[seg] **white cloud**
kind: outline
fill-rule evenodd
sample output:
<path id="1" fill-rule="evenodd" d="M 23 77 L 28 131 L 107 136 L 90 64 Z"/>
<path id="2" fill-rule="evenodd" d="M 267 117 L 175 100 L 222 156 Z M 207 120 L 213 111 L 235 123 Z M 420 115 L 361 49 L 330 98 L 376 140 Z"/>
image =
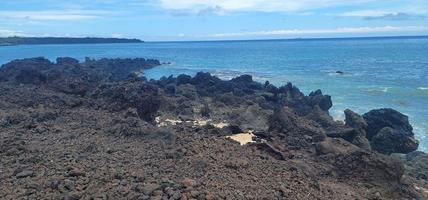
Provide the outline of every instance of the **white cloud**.
<path id="1" fill-rule="evenodd" d="M 395 26 L 383 26 L 379 27 L 346 27 L 330 29 L 291 29 L 275 30 L 263 31 L 247 32 L 225 33 L 220 33 L 211 35 L 210 37 L 217 38 L 245 37 L 251 37 L 274 36 L 297 36 L 312 35 L 335 34 L 358 34 L 381 33 L 390 33 L 407 32 L 411 32 L 428 31 L 428 26 L 401 26 L 403 27 Z"/>
<path id="2" fill-rule="evenodd" d="M 359 17 L 368 20 L 393 20 L 397 21 L 402 20 L 422 20 L 427 18 L 427 16 L 428 12 L 422 10 L 410 9 L 405 9 L 401 8 L 403 9 L 385 10 L 360 10 L 342 13 L 336 14 L 329 14 L 333 16 L 348 17 Z"/>
<path id="3" fill-rule="evenodd" d="M 104 11 L 90 10 L 61 10 L 57 11 L 51 10 L 47 10 L 43 11 L 0 11 L 0 18 L 11 19 L 33 20 L 34 21 L 68 21 L 85 20 L 94 19 L 106 14 L 108 13 Z"/>
<path id="4" fill-rule="evenodd" d="M 395 13 L 397 12 L 382 10 L 357 10 L 359 11 L 354 11 L 338 14 L 338 16 L 351 17 L 380 17 L 388 14 Z"/>
<path id="5" fill-rule="evenodd" d="M 26 36 L 26 34 L 22 33 L 24 32 L 11 30 L 5 29 L 0 29 L 0 37 L 4 37 L 17 36 Z"/>
<path id="6" fill-rule="evenodd" d="M 353 5 L 372 1 L 376 0 L 356 0 L 352 1 L 334 0 L 160 0 L 161 6 L 166 9 L 175 10 L 188 10 L 192 11 L 197 10 L 201 10 L 209 8 L 220 8 L 226 11 L 249 11 L 272 12 L 291 12 L 304 11 L 321 8 L 325 8 L 334 6 L 347 5 Z"/>

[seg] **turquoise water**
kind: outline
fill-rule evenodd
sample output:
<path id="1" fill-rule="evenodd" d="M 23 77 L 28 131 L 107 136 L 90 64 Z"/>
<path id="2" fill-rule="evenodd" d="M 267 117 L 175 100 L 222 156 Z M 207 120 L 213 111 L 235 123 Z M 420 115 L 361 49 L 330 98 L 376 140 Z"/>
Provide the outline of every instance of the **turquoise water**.
<path id="1" fill-rule="evenodd" d="M 343 119 L 343 109 L 348 108 L 363 113 L 375 108 L 390 107 L 409 115 L 411 122 L 415 129 L 416 136 L 421 142 L 421 150 L 428 151 L 428 38 L 392 38 L 308 40 L 245 41 L 217 42 L 171 42 L 134 44 L 56 45 L 12 46 L 0 47 L 0 63 L 2 64 L 14 59 L 39 56 L 44 56 L 51 59 L 61 56 L 69 56 L 83 60 L 86 56 L 95 58 L 108 57 L 137 57 L 154 58 L 173 63 L 147 71 L 146 76 L 153 78 L 184 73 L 193 74 L 199 71 L 208 71 L 222 78 L 230 78 L 244 73 L 253 75 L 256 80 L 263 81 L 268 80 L 277 85 L 283 84 L 289 81 L 298 86 L 303 92 L 308 93 L 319 88 L 325 93 L 332 95 L 334 104 L 331 113 L 336 119 Z M 346 73 L 340 76 L 334 72 L 339 70 Z"/>

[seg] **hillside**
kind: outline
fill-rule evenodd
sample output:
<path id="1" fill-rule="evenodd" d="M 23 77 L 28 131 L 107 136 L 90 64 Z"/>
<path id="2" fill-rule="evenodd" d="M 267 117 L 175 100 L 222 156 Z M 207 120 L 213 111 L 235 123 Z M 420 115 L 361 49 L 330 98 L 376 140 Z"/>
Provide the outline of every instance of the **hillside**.
<path id="1" fill-rule="evenodd" d="M 0 46 L 13 45 L 20 45 L 25 44 L 29 45 L 40 44 L 89 44 L 110 43 L 142 43 L 143 41 L 136 39 L 111 38 L 94 38 L 90 37 L 82 38 L 57 37 L 56 37 L 9 37 L 5 38 L 0 38 Z"/>

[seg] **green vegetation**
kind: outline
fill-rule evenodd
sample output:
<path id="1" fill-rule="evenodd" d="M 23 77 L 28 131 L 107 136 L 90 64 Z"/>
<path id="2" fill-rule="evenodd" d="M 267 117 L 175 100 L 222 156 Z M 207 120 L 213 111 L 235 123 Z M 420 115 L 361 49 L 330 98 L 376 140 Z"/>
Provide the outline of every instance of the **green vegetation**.
<path id="1" fill-rule="evenodd" d="M 17 45 L 26 44 L 30 45 L 35 44 L 83 44 L 106 43 L 141 43 L 144 42 L 138 39 L 133 39 L 111 38 L 89 38 L 91 37 L 83 38 L 79 38 L 57 37 L 8 37 L 6 38 L 0 38 L 0 46 L 11 45 Z"/>

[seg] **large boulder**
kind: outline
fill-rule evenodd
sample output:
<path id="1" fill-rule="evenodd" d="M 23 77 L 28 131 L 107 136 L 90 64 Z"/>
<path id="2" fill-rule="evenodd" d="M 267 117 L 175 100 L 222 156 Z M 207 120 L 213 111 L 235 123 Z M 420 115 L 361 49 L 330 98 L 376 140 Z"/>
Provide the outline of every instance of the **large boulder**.
<path id="1" fill-rule="evenodd" d="M 409 137 L 409 133 L 402 130 L 390 128 L 391 127 L 385 127 L 380 130 L 376 135 L 372 137 L 371 142 L 372 149 L 384 154 L 398 153 L 402 153 L 406 154 L 411 152 L 417 150 L 419 143 L 414 137 L 410 136 Z"/>
<path id="2" fill-rule="evenodd" d="M 393 109 L 387 108 L 379 109 L 369 111 L 369 112 L 364 114 L 363 117 L 368 124 L 367 129 L 367 136 L 369 140 L 378 133 L 382 128 L 387 127 L 391 127 L 391 128 L 405 132 L 407 132 L 409 136 L 413 136 L 412 127 L 410 124 L 407 116 Z"/>
<path id="3" fill-rule="evenodd" d="M 387 154 L 396 153 L 408 153 L 414 151 L 418 148 L 419 143 L 414 137 L 413 129 L 410 124 L 407 116 L 395 110 L 387 108 L 382 109 L 372 110 L 367 113 L 363 115 L 363 117 L 367 124 L 367 128 L 365 129 L 367 134 L 367 138 L 371 141 L 371 145 L 373 149 L 381 153 Z"/>

